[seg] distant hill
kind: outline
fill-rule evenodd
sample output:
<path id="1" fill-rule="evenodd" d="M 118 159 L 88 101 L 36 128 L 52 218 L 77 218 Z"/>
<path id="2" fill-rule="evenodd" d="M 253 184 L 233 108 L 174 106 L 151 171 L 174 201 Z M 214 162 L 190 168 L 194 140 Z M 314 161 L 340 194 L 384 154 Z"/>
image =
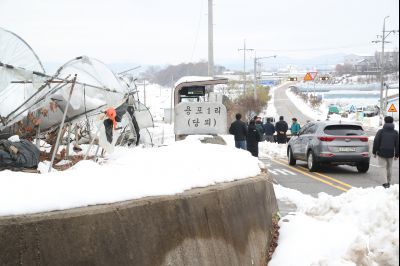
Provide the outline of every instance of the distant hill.
<path id="1" fill-rule="evenodd" d="M 206 61 L 202 61 L 195 63 L 184 63 L 176 65 L 153 65 L 153 66 L 131 62 L 108 63 L 104 61 L 115 73 L 119 73 L 123 71 L 137 67 L 140 67 L 130 73 L 135 77 L 142 78 L 154 83 L 164 86 L 169 86 L 183 76 L 191 75 L 207 76 L 208 72 L 208 65 Z M 291 66 L 300 69 L 333 69 L 338 64 L 343 64 L 345 55 L 344 53 L 337 53 L 302 59 L 279 56 L 265 60 L 264 65 L 265 70 L 284 68 Z M 231 60 L 218 61 L 215 63 L 219 64 L 215 67 L 215 74 L 221 74 L 228 69 L 234 71 L 243 72 L 243 62 L 241 57 L 238 56 Z M 47 73 L 53 74 L 63 63 L 48 62 L 44 64 Z M 246 72 L 253 72 L 253 60 L 250 56 L 247 60 L 247 65 Z"/>
<path id="2" fill-rule="evenodd" d="M 155 83 L 164 86 L 169 86 L 173 83 L 179 79 L 184 76 L 208 76 L 208 62 L 199 62 L 197 63 L 184 63 L 177 65 L 170 65 L 164 68 L 157 67 L 151 66 L 153 67 L 148 67 L 146 71 L 142 73 L 142 77 L 148 80 L 152 83 Z M 222 66 L 215 66 L 215 74 L 221 74 L 227 69 Z"/>
<path id="3" fill-rule="evenodd" d="M 281 68 L 289 66 L 293 66 L 299 68 L 309 69 L 314 68 L 322 68 L 333 67 L 339 64 L 343 64 L 346 54 L 342 53 L 336 53 L 338 54 L 321 55 L 321 56 L 306 58 L 293 58 L 285 56 L 279 56 L 279 55 L 275 58 L 271 58 L 263 61 L 264 68 L 268 69 L 271 68 Z M 236 59 L 227 61 L 219 61 L 218 63 L 224 66 L 229 69 L 239 71 L 243 71 L 243 61 L 240 57 Z M 253 71 L 253 58 L 248 58 L 247 63 L 246 71 Z"/>

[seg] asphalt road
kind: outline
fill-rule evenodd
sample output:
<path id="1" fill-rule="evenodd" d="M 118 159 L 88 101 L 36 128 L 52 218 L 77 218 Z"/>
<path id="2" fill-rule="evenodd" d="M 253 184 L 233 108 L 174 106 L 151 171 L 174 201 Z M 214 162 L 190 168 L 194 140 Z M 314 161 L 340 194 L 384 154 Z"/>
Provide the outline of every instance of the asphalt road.
<path id="1" fill-rule="evenodd" d="M 384 170 L 380 168 L 377 159 L 371 157 L 370 170 L 366 173 L 360 174 L 355 167 L 345 166 L 322 166 L 320 171 L 312 173 L 308 171 L 306 162 L 298 161 L 295 167 L 289 166 L 286 160 L 271 158 L 260 158 L 266 165 L 271 176 L 280 184 L 286 187 L 298 190 L 305 194 L 309 194 L 315 196 L 320 192 L 324 192 L 331 195 L 338 195 L 348 190 L 353 187 L 361 187 L 363 188 L 380 186 L 387 181 L 383 174 Z M 274 99 L 275 106 L 279 115 L 283 115 L 288 122 L 293 117 L 297 117 L 300 124 L 303 125 L 308 120 L 312 119 L 305 115 L 287 98 L 285 91 L 292 83 L 288 83 L 278 87 L 275 91 Z M 398 184 L 399 182 L 399 162 L 395 161 L 393 168 L 393 178 L 392 182 Z M 365 128 L 367 135 L 374 136 L 377 131 L 372 128 Z"/>
<path id="2" fill-rule="evenodd" d="M 274 103 L 277 113 L 279 116 L 283 115 L 286 121 L 290 124 L 293 117 L 297 118 L 300 125 L 305 125 L 308 120 L 312 121 L 312 118 L 303 114 L 294 104 L 290 101 L 285 92 L 290 85 L 297 84 L 292 82 L 288 82 L 276 88 L 275 92 L 274 93 Z"/>
<path id="3" fill-rule="evenodd" d="M 369 172 L 360 175 L 355 167 L 347 166 L 322 166 L 320 170 L 316 172 L 310 172 L 308 171 L 306 162 L 298 161 L 294 167 L 288 165 L 287 160 L 272 158 L 259 158 L 267 166 L 269 174 L 275 179 L 277 183 L 289 188 L 298 190 L 305 194 L 309 194 L 315 197 L 319 192 L 324 192 L 330 195 L 338 195 L 354 187 L 359 187 L 364 188 L 380 186 L 386 182 L 383 169 L 379 167 L 377 159 L 371 157 L 371 162 Z M 399 184 L 399 164 L 396 160 L 393 167 L 393 172 L 392 183 Z"/>

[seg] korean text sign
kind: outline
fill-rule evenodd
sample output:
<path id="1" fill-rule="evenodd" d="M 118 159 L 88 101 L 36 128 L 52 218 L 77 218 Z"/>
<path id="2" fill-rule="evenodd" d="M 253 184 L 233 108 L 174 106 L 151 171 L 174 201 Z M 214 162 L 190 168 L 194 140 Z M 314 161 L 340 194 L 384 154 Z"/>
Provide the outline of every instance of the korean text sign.
<path id="1" fill-rule="evenodd" d="M 209 134 L 213 135 L 220 134 L 226 134 L 227 120 L 227 113 L 226 108 L 223 104 L 215 102 L 206 102 L 186 103 L 182 102 L 175 106 L 175 126 L 174 130 L 176 135 L 196 135 Z"/>

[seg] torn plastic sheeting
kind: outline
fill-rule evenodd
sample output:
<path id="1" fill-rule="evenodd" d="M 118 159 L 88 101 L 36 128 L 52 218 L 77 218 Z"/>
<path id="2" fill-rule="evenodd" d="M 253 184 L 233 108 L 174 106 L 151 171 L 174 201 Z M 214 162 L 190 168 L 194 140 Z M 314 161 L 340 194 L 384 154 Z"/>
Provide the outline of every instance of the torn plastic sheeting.
<path id="1" fill-rule="evenodd" d="M 118 106 L 127 92 L 126 88 L 120 83 L 118 78 L 114 74 L 107 66 L 98 60 L 84 56 L 72 60 L 63 65 L 57 72 L 57 76 L 60 78 L 65 78 L 69 76 L 77 74 L 77 79 L 78 83 L 76 85 L 70 102 L 71 106 L 74 110 L 78 110 L 84 107 L 86 99 L 86 109 L 93 109 L 97 106 L 106 104 L 108 106 Z M 55 98 L 67 100 L 69 91 L 67 87 L 54 94 Z M 88 84 L 99 87 L 104 88 L 104 90 L 85 85 L 83 84 Z"/>
<path id="2" fill-rule="evenodd" d="M 0 67 L 0 115 L 4 117 L 21 105 L 32 95 L 33 95 L 37 88 L 35 87 L 36 83 L 12 83 L 12 81 L 33 81 L 33 72 L 45 72 L 45 71 L 38 57 L 29 45 L 21 38 L 15 34 L 0 27 L 0 62 L 18 68 L 14 68 L 4 65 Z"/>

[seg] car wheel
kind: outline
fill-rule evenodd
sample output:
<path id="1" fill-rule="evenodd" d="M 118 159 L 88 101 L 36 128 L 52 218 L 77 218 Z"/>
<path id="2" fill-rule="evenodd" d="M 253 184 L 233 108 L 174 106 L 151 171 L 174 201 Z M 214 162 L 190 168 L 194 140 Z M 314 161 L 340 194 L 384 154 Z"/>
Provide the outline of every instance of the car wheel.
<path id="1" fill-rule="evenodd" d="M 309 151 L 307 157 L 307 165 L 310 172 L 313 172 L 317 170 L 318 166 L 318 164 L 315 159 L 314 153 L 311 151 Z"/>
<path id="2" fill-rule="evenodd" d="M 288 164 L 292 166 L 296 165 L 296 160 L 293 156 L 293 153 L 291 148 L 289 146 L 288 153 Z"/>
<path id="3" fill-rule="evenodd" d="M 368 172 L 369 168 L 369 163 L 358 163 L 360 164 L 356 164 L 358 165 L 356 166 L 359 173 L 364 173 Z"/>

